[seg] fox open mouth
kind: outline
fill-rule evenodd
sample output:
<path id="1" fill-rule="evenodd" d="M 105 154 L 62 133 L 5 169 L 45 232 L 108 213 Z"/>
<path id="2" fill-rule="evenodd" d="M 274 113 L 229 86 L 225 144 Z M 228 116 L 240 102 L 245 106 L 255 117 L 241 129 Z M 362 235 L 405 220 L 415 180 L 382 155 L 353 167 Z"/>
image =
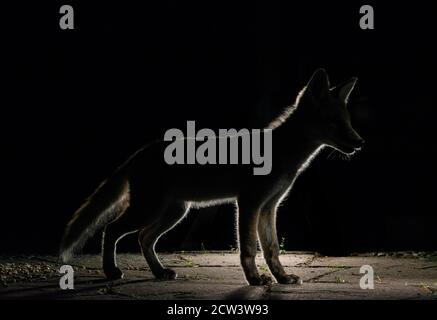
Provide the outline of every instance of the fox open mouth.
<path id="1" fill-rule="evenodd" d="M 337 150 L 343 153 L 348 154 L 353 154 L 357 151 L 359 151 L 361 150 L 361 146 L 356 145 L 352 143 L 340 143 L 342 144 L 337 143 L 335 147 Z"/>

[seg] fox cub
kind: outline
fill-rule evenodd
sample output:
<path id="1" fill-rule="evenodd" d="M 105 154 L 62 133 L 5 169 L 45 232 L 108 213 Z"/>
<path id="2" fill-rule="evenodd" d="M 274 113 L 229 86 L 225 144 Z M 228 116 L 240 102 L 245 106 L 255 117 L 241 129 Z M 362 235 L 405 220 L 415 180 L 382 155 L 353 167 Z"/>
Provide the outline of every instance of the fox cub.
<path id="1" fill-rule="evenodd" d="M 253 175 L 251 165 L 167 165 L 162 157 L 168 142 L 160 141 L 145 147 L 134 154 L 105 181 L 98 188 L 77 211 L 67 225 L 61 246 L 61 258 L 66 262 L 98 228 L 104 227 L 103 246 L 103 270 L 108 279 L 120 279 L 123 275 L 116 262 L 116 243 L 127 234 L 136 233 L 144 256 L 154 276 L 160 279 L 176 279 L 175 271 L 165 267 L 160 263 L 154 248 L 160 236 L 175 226 L 187 213 L 192 206 L 204 206 L 225 202 L 234 202 L 237 208 L 238 236 L 241 263 L 247 282 L 251 285 L 263 285 L 272 282 L 270 277 L 259 274 L 255 262 L 258 238 L 264 257 L 274 278 L 281 284 L 301 284 L 302 280 L 296 275 L 286 273 L 279 259 L 279 247 L 276 229 L 276 213 L 278 206 L 288 193 L 297 177 L 324 146 L 328 146 L 346 154 L 351 154 L 362 147 L 364 141 L 352 127 L 348 110 L 345 106 L 358 78 L 353 79 L 331 89 L 326 71 L 319 68 L 299 94 L 294 105 L 289 107 L 267 127 L 273 134 L 272 169 L 268 175 Z"/>

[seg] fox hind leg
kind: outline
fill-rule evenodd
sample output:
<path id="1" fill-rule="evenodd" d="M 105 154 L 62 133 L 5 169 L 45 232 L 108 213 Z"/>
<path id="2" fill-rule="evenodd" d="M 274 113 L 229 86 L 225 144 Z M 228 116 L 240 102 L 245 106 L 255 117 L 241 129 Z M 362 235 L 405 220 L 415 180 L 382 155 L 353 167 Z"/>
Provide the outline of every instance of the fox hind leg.
<path id="1" fill-rule="evenodd" d="M 155 245 L 162 234 L 172 229 L 187 213 L 189 209 L 189 203 L 179 202 L 171 204 L 167 207 L 158 215 L 155 214 L 156 218 L 141 229 L 139 233 L 138 238 L 143 254 L 154 276 L 159 279 L 166 280 L 176 279 L 177 275 L 173 269 L 166 268 L 162 265 L 155 251 Z"/>
<path id="2" fill-rule="evenodd" d="M 122 271 L 117 267 L 116 256 L 116 250 L 117 242 L 121 239 L 128 234 L 136 232 L 139 228 L 132 217 L 133 208 L 129 207 L 120 217 L 107 225 L 104 232 L 102 248 L 103 254 L 103 269 L 106 276 L 109 280 L 114 280 L 121 279 L 123 275 Z"/>

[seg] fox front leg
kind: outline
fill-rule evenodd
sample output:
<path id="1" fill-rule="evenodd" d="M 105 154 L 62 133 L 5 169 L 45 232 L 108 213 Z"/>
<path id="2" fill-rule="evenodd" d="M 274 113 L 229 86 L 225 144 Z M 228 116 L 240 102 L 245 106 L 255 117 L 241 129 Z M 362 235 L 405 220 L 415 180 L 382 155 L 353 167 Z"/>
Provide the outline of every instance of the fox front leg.
<path id="1" fill-rule="evenodd" d="M 275 200 L 274 202 L 268 204 L 261 210 L 258 225 L 258 232 L 263 252 L 264 257 L 268 265 L 270 270 L 278 282 L 282 284 L 297 284 L 301 285 L 303 282 L 301 278 L 295 275 L 286 273 L 279 259 L 279 246 L 276 227 L 276 212 L 277 204 Z"/>
<path id="2" fill-rule="evenodd" d="M 239 200 L 238 203 L 238 227 L 239 241 L 240 257 L 241 263 L 247 282 L 251 285 L 266 285 L 271 284 L 272 281 L 270 277 L 266 275 L 259 275 L 255 261 L 257 250 L 257 230 L 258 218 L 260 210 L 257 208 Z"/>

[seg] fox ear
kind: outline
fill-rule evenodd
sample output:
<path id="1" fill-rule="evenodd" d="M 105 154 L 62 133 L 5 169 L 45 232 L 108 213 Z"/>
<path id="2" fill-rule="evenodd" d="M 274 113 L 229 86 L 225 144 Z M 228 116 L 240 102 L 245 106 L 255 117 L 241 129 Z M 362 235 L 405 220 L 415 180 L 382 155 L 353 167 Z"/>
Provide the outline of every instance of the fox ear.
<path id="1" fill-rule="evenodd" d="M 353 78 L 346 82 L 331 89 L 331 93 L 335 95 L 347 104 L 350 95 L 355 86 L 356 82 L 357 82 L 358 78 L 354 77 Z"/>
<path id="2" fill-rule="evenodd" d="M 316 70 L 309 81 L 307 85 L 307 92 L 309 92 L 311 96 L 317 100 L 321 100 L 329 95 L 329 87 L 330 87 L 328 75 L 325 69 L 320 68 Z"/>

